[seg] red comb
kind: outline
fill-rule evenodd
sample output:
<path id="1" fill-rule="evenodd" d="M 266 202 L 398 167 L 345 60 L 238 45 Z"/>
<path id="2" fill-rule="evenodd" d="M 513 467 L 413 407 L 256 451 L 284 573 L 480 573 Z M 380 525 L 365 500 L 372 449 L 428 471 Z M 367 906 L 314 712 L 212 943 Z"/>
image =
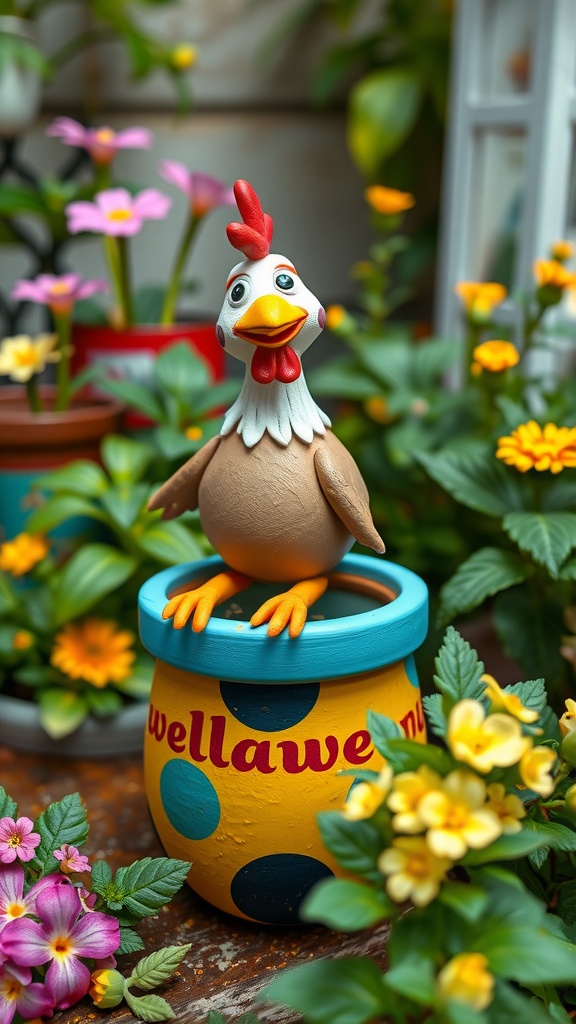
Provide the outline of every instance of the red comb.
<path id="1" fill-rule="evenodd" d="M 262 259 L 269 254 L 273 231 L 273 220 L 268 214 L 264 214 L 258 197 L 251 185 L 245 180 L 240 179 L 234 183 L 234 193 L 240 213 L 245 223 L 230 223 L 226 229 L 228 238 L 231 244 L 248 258 L 254 260 Z"/>

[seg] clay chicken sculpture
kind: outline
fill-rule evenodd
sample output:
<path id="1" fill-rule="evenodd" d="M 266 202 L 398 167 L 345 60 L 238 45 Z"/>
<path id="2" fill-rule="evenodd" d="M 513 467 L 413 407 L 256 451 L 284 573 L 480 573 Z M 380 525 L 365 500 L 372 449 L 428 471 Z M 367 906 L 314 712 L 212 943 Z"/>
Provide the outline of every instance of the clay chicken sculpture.
<path id="1" fill-rule="evenodd" d="M 198 508 L 204 533 L 229 568 L 191 590 L 171 598 L 162 614 L 180 629 L 190 620 L 195 632 L 205 629 L 214 608 L 258 580 L 293 585 L 261 606 L 250 620 L 252 627 L 269 622 L 268 635 L 276 636 L 287 626 L 290 637 L 297 637 L 305 625 L 308 609 L 324 592 L 328 584 L 327 574 L 349 550 L 355 539 L 379 553 L 386 549 L 370 514 L 367 488 L 352 457 L 331 431 L 329 420 L 312 399 L 303 374 L 300 357 L 325 326 L 325 310 L 303 283 L 292 263 L 283 256 L 269 253 L 274 225 L 249 183 L 240 179 L 233 188 L 244 223 L 231 223 L 226 230 L 231 244 L 247 257 L 232 270 L 215 332 L 226 351 L 247 365 L 241 394 L 225 416 L 220 434 L 209 441 L 153 495 L 149 509 L 163 509 L 164 520 Z"/>

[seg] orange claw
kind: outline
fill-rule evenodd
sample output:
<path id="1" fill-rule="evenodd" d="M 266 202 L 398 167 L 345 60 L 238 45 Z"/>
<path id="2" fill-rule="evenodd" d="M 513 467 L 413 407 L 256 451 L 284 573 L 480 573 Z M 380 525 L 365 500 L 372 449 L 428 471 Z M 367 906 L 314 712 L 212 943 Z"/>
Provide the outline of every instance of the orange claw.
<path id="1" fill-rule="evenodd" d="M 328 579 L 324 577 L 317 577 L 310 580 L 303 581 L 293 587 L 288 591 L 274 597 L 265 602 L 252 616 L 250 622 L 253 627 L 259 626 L 268 621 L 268 636 L 273 637 L 278 636 L 287 625 L 290 638 L 296 638 L 302 631 L 306 622 L 308 608 L 323 595 L 328 585 Z"/>
<path id="2" fill-rule="evenodd" d="M 165 606 L 162 613 L 162 618 L 166 620 L 174 617 L 173 625 L 175 629 L 182 629 L 192 616 L 191 626 L 194 632 L 200 632 L 204 630 L 209 621 L 215 607 L 248 587 L 253 580 L 249 577 L 231 570 L 219 574 L 193 590 L 176 595 Z"/>

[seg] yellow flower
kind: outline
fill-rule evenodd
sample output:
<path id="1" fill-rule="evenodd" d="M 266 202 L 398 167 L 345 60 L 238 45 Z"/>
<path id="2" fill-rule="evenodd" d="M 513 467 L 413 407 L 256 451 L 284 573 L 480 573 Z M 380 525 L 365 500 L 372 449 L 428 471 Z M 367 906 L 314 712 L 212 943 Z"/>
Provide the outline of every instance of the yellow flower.
<path id="1" fill-rule="evenodd" d="M 567 808 L 573 812 L 576 812 L 576 784 L 574 784 L 565 792 L 565 800 Z"/>
<path id="2" fill-rule="evenodd" d="M 19 630 L 14 633 L 12 644 L 14 650 L 28 650 L 32 645 L 34 641 L 34 638 L 32 634 L 26 630 Z"/>
<path id="3" fill-rule="evenodd" d="M 194 66 L 198 58 L 198 51 L 193 45 L 182 43 L 174 47 L 170 55 L 170 61 L 173 67 L 179 71 L 184 71 L 189 69 Z"/>
<path id="4" fill-rule="evenodd" d="M 484 319 L 490 316 L 495 306 L 501 304 L 507 296 L 507 289 L 503 285 L 496 282 L 463 282 L 458 283 L 455 287 L 455 291 L 462 301 L 466 312 L 469 316 Z"/>
<path id="5" fill-rule="evenodd" d="M 392 789 L 387 802 L 389 809 L 395 813 L 392 822 L 393 828 L 399 832 L 413 834 L 424 831 L 425 826 L 418 814 L 418 806 L 422 797 L 431 791 L 440 787 L 443 779 L 434 771 L 426 765 L 420 765 L 416 771 L 401 773 L 395 776 L 393 780 Z"/>
<path id="6" fill-rule="evenodd" d="M 17 577 L 26 574 L 38 564 L 47 554 L 50 547 L 42 534 L 30 534 L 23 532 L 0 546 L 0 570 L 6 571 Z"/>
<path id="7" fill-rule="evenodd" d="M 88 992 L 92 999 L 95 1005 L 102 1009 L 115 1007 L 121 1002 L 124 997 L 125 979 L 117 970 L 109 969 L 98 969 L 92 972 L 90 986 Z"/>
<path id="8" fill-rule="evenodd" d="M 475 360 L 475 365 L 485 370 L 492 372 L 501 372 L 516 365 L 520 359 L 520 354 L 514 345 L 508 341 L 502 340 L 488 340 L 475 347 L 473 351 L 473 356 Z"/>
<path id="9" fill-rule="evenodd" d="M 574 254 L 574 246 L 571 242 L 564 240 L 559 240 L 550 246 L 550 255 L 552 260 L 562 262 L 571 258 Z"/>
<path id="10" fill-rule="evenodd" d="M 481 681 L 486 684 L 485 696 L 489 698 L 492 707 L 499 710 L 503 710 L 512 715 L 520 721 L 527 724 L 535 722 L 539 718 L 539 713 L 533 709 L 530 709 L 524 706 L 517 695 L 504 692 L 492 675 L 485 674 L 481 677 Z"/>
<path id="11" fill-rule="evenodd" d="M 576 428 L 559 427 L 549 422 L 543 429 L 533 420 L 519 426 L 509 435 L 499 438 L 496 456 L 507 464 L 513 466 L 522 473 L 534 468 L 538 471 L 548 470 L 553 474 L 557 474 L 567 467 L 576 467 Z"/>
<path id="12" fill-rule="evenodd" d="M 336 331 L 341 326 L 347 316 L 345 308 L 341 305 L 337 305 L 335 304 L 328 307 L 326 311 L 326 327 L 332 331 Z"/>
<path id="13" fill-rule="evenodd" d="M 447 744 L 453 755 L 483 773 L 488 773 L 495 767 L 505 767 L 518 763 L 523 755 L 532 745 L 530 738 L 523 736 L 520 725 L 515 718 L 504 714 L 494 714 L 487 717 L 483 707 L 478 700 L 464 699 L 455 705 L 449 714 L 447 734 Z"/>
<path id="14" fill-rule="evenodd" d="M 203 435 L 203 431 L 202 428 L 196 425 L 193 425 L 188 427 L 185 431 L 185 435 L 187 439 L 193 441 L 197 441 L 201 439 Z"/>
<path id="15" fill-rule="evenodd" d="M 43 333 L 38 335 L 33 339 L 27 335 L 22 335 L 4 338 L 0 345 L 0 375 L 8 375 L 14 382 L 25 383 L 35 374 L 42 372 L 48 362 L 57 362 L 61 357 L 61 353 L 55 350 L 58 337 L 54 334 Z"/>
<path id="16" fill-rule="evenodd" d="M 500 783 L 493 783 L 487 786 L 487 794 L 488 798 L 486 806 L 499 818 L 504 834 L 512 834 L 521 830 L 520 821 L 526 814 L 522 800 L 515 794 L 506 792 L 504 785 Z"/>
<path id="17" fill-rule="evenodd" d="M 404 192 L 391 188 L 380 185 L 376 185 L 368 187 L 364 191 L 364 196 L 366 200 L 375 212 L 384 215 L 395 215 L 405 211 L 413 207 L 416 201 L 412 194 Z"/>
<path id="18" fill-rule="evenodd" d="M 390 416 L 388 410 L 388 404 L 383 396 L 373 396 L 364 401 L 364 409 L 369 418 L 375 422 L 381 424 L 387 424 L 390 420 Z"/>
<path id="19" fill-rule="evenodd" d="M 496 814 L 485 806 L 487 792 L 485 783 L 475 775 L 464 770 L 459 769 L 450 773 L 443 781 L 441 789 L 432 791 L 423 797 L 418 806 L 419 815 L 428 829 L 426 841 L 433 854 L 438 857 L 448 857 L 454 861 L 464 856 L 468 849 L 483 849 L 502 834 L 502 825 Z"/>
<path id="20" fill-rule="evenodd" d="M 134 640 L 133 634 L 125 630 L 118 630 L 116 622 L 94 618 L 67 625 L 56 635 L 50 662 L 71 679 L 82 679 L 100 689 L 112 682 L 120 682 L 130 675 L 132 665 L 135 659 L 135 652 L 128 649 Z"/>
<path id="21" fill-rule="evenodd" d="M 557 260 L 544 260 L 540 259 L 535 261 L 534 266 L 534 273 L 536 281 L 539 287 L 551 286 L 562 290 L 566 288 L 571 288 L 576 286 L 576 274 L 568 270 L 562 263 Z"/>
<path id="22" fill-rule="evenodd" d="M 402 903 L 409 899 L 419 908 L 427 905 L 437 896 L 442 881 L 452 866 L 451 862 L 447 857 L 434 855 L 423 837 L 402 837 L 393 840 L 391 845 L 381 853 L 378 859 L 378 868 L 387 878 L 385 887 L 388 894 L 395 902 Z"/>
<path id="23" fill-rule="evenodd" d="M 438 974 L 438 984 L 441 995 L 447 1000 L 452 1000 L 466 1004 L 475 1010 L 481 1012 L 492 1002 L 495 982 L 493 976 L 488 969 L 488 960 L 484 954 L 475 952 L 465 952 L 455 956 L 445 964 Z"/>
<path id="24" fill-rule="evenodd" d="M 547 746 L 537 746 L 525 753 L 520 762 L 520 774 L 525 787 L 544 797 L 548 797 L 554 792 L 555 782 L 551 775 L 557 760 L 555 753 Z"/>
<path id="25" fill-rule="evenodd" d="M 566 736 L 569 732 L 576 731 L 576 701 L 569 698 L 565 700 L 566 710 L 559 721 L 559 725 L 562 736 Z"/>
<path id="26" fill-rule="evenodd" d="M 345 803 L 342 813 L 343 817 L 351 821 L 363 820 L 371 817 L 384 801 L 389 790 L 393 775 L 392 770 L 389 765 L 385 764 L 376 780 L 369 782 L 359 782 L 353 786 Z"/>

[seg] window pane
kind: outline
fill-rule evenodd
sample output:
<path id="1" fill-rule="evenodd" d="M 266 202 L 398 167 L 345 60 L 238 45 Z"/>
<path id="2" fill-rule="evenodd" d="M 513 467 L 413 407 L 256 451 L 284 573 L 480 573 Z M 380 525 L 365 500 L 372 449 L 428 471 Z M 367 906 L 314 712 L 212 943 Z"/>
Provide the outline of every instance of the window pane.
<path id="1" fill-rule="evenodd" d="M 481 82 L 481 92 L 490 97 L 528 92 L 530 88 L 533 49 L 538 4 L 524 0 L 486 0 L 484 7 L 484 24 L 482 45 Z"/>
<path id="2" fill-rule="evenodd" d="M 475 141 L 475 149 L 473 195 L 477 198 L 473 219 L 468 260 L 471 280 L 500 281 L 510 289 L 514 286 L 516 262 L 524 196 L 524 183 L 526 138 L 520 131 L 490 131 L 478 132 Z"/>

